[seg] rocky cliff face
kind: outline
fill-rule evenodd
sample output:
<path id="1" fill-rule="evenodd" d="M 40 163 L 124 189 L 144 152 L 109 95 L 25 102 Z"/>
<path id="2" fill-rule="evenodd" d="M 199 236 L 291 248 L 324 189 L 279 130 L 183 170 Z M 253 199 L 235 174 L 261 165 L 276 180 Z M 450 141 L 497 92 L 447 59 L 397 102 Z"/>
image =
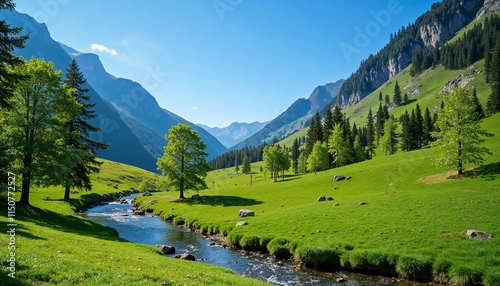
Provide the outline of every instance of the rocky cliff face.
<path id="1" fill-rule="evenodd" d="M 478 16 L 482 16 L 490 11 L 500 11 L 500 0 L 461 0 L 456 11 L 447 11 L 447 16 L 440 19 L 437 17 L 432 18 L 428 16 L 417 20 L 414 25 L 418 25 L 414 41 L 395 56 L 385 59 L 385 64 L 379 65 L 375 68 L 363 71 L 364 76 L 363 80 L 371 87 L 360 91 L 359 88 L 352 90 L 351 94 L 343 94 L 338 97 L 338 103 L 343 108 L 351 106 L 357 103 L 372 91 L 397 74 L 411 64 L 413 52 L 417 49 L 421 49 L 425 51 L 427 49 L 441 46 L 450 39 L 458 32 L 476 17 L 476 11 Z M 434 9 L 440 5 L 435 4 Z M 392 45 L 392 42 L 387 45 Z"/>
<path id="2" fill-rule="evenodd" d="M 498 0 L 485 0 L 484 3 L 483 7 L 478 11 L 476 17 L 477 19 L 481 18 L 490 12 L 500 12 L 500 1 Z"/>

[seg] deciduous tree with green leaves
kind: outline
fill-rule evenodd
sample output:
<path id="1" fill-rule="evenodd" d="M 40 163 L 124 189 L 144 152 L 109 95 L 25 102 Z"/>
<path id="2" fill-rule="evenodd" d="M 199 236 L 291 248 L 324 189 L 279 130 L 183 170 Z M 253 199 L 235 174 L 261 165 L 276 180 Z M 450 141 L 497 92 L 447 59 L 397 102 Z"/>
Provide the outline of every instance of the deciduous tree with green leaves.
<path id="1" fill-rule="evenodd" d="M 179 124 L 170 128 L 169 132 L 165 137 L 168 143 L 164 148 L 164 153 L 163 157 L 159 158 L 157 162 L 158 169 L 162 171 L 163 176 L 159 182 L 159 188 L 180 192 L 180 198 L 184 198 L 184 191 L 189 190 L 199 190 L 208 188 L 204 179 L 211 168 L 206 161 L 207 152 L 205 151 L 206 145 L 201 139 L 196 131 L 186 124 Z"/>
<path id="2" fill-rule="evenodd" d="M 437 140 L 430 145 L 440 148 L 441 152 L 435 161 L 436 164 L 448 166 L 449 168 L 457 170 L 459 175 L 463 174 L 464 168 L 464 164 L 469 163 L 480 165 L 483 161 L 483 156 L 491 153 L 486 147 L 480 146 L 485 140 L 484 137 L 493 135 L 480 128 L 475 109 L 475 105 L 465 89 L 456 86 L 452 93 L 444 99 L 444 106 L 439 111 L 438 118 L 436 124 L 440 132 L 433 132 L 433 136 Z"/>
<path id="3" fill-rule="evenodd" d="M 265 147 L 263 155 L 264 165 L 266 169 L 270 171 L 273 178 L 276 183 L 279 173 L 289 169 L 291 165 L 289 153 L 285 149 L 280 147 L 276 145 L 271 145 Z"/>
<path id="4" fill-rule="evenodd" d="M 322 142 L 317 141 L 314 145 L 311 154 L 308 156 L 307 161 L 307 169 L 309 172 L 313 172 L 315 173 L 319 171 L 325 170 L 329 168 L 328 155 L 328 148 L 326 142 L 320 143 Z"/>
<path id="5" fill-rule="evenodd" d="M 74 90 L 66 87 L 62 81 L 62 72 L 54 70 L 54 65 L 43 60 L 33 58 L 29 61 L 14 67 L 13 72 L 22 76 L 22 80 L 16 85 L 13 96 L 9 101 L 10 110 L 2 110 L 0 115 L 1 125 L 5 128 L 4 133 L 8 139 L 8 145 L 14 159 L 13 170 L 22 177 L 21 196 L 20 203 L 29 205 L 29 195 L 32 184 L 45 186 L 61 184 L 64 179 L 62 175 L 68 171 L 67 164 L 60 162 L 69 162 L 79 157 L 72 148 L 67 148 L 65 141 L 68 135 L 66 123 L 74 119 L 80 106 L 73 96 Z"/>

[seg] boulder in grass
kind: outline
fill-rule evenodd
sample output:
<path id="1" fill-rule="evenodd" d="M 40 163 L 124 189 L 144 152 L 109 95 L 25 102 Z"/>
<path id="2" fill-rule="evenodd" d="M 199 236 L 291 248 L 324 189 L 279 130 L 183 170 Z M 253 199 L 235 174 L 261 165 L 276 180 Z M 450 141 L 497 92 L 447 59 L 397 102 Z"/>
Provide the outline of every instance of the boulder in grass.
<path id="1" fill-rule="evenodd" d="M 175 252 L 175 248 L 176 247 L 167 245 L 161 244 L 156 245 L 156 249 L 157 248 L 163 252 L 163 254 L 167 255 L 168 254 L 174 254 Z"/>
<path id="2" fill-rule="evenodd" d="M 488 240 L 492 238 L 492 235 L 488 233 L 482 231 L 474 230 L 467 230 L 467 233 L 466 233 L 469 238 L 477 240 Z"/>
<path id="3" fill-rule="evenodd" d="M 187 253 L 183 253 L 183 254 L 175 256 L 175 258 L 179 258 L 185 260 L 195 261 L 196 260 L 194 255 Z"/>
<path id="4" fill-rule="evenodd" d="M 325 201 L 326 200 L 325 196 L 322 196 L 318 197 L 317 201 L 320 202 L 321 201 Z"/>
<path id="5" fill-rule="evenodd" d="M 341 175 L 335 175 L 332 180 L 333 182 L 337 182 L 343 180 L 347 179 L 346 178 L 345 176 Z"/>
<path id="6" fill-rule="evenodd" d="M 248 225 L 248 222 L 244 221 L 240 221 L 236 223 L 236 226 L 241 226 Z"/>
<path id="7" fill-rule="evenodd" d="M 239 217 L 242 217 L 255 216 L 255 214 L 253 210 L 244 209 L 240 209 L 239 212 Z"/>

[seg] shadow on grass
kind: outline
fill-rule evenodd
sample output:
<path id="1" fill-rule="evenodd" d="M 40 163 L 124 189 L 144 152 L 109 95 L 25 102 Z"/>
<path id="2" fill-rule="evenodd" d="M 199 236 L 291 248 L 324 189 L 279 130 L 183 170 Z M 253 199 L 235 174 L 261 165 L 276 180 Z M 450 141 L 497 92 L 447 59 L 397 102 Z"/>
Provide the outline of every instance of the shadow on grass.
<path id="1" fill-rule="evenodd" d="M 483 178 L 486 180 L 491 181 L 496 179 L 500 177 L 500 162 L 494 162 L 496 163 L 491 163 L 472 170 L 470 171 L 465 172 L 464 176 L 468 177 L 477 178 Z"/>
<path id="2" fill-rule="evenodd" d="M 410 99 L 400 104 L 399 106 L 405 106 L 410 104 L 416 101 L 416 99 Z"/>
<path id="3" fill-rule="evenodd" d="M 19 261 L 16 261 L 15 270 L 15 274 L 14 278 L 8 276 L 9 272 L 10 274 L 10 269 L 8 268 L 8 264 L 6 261 L 4 264 L 0 264 L 0 277 L 2 277 L 1 284 L 3 286 L 23 286 L 32 285 L 32 284 L 24 281 L 24 277 L 20 277 L 19 271 L 27 270 L 29 268 L 19 263 Z"/>
<path id="4" fill-rule="evenodd" d="M 232 206 L 249 206 L 261 204 L 264 202 L 258 200 L 247 198 L 240 197 L 236 196 L 224 196 L 216 195 L 214 196 L 200 196 L 199 199 L 193 199 L 189 198 L 185 199 L 179 199 L 174 202 L 180 203 L 184 203 L 190 205 L 200 205 L 221 206 L 227 207 Z"/>
<path id="5" fill-rule="evenodd" d="M 118 237 L 118 233 L 115 229 L 97 224 L 91 221 L 83 219 L 79 217 L 71 215 L 65 215 L 51 211 L 32 206 L 21 205 L 17 210 L 16 217 L 19 221 L 30 222 L 41 226 L 50 228 L 59 231 L 92 237 L 102 239 L 116 241 L 126 241 Z M 21 235 L 29 238 L 40 239 L 44 239 L 34 235 L 27 230 L 21 231 L 25 232 Z"/>

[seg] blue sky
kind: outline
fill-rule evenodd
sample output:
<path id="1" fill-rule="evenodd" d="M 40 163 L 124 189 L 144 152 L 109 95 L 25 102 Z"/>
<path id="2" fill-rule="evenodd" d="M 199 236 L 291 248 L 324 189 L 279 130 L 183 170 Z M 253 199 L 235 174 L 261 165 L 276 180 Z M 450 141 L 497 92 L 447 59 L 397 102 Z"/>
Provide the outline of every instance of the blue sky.
<path id="1" fill-rule="evenodd" d="M 17 10 L 29 14 L 39 21 L 46 23 L 53 38 L 82 52 L 92 52 L 98 54 L 108 72 L 118 77 L 128 78 L 142 84 L 157 100 L 161 106 L 194 123 L 223 127 L 235 122 L 271 121 L 299 98 L 307 98 L 316 86 L 348 77 L 370 53 L 374 54 L 388 42 L 390 34 L 411 23 L 437 0 L 385 0 L 381 1 L 289 0 L 171 0 L 159 1 L 39 0 L 35 1 L 17 1 Z"/>

